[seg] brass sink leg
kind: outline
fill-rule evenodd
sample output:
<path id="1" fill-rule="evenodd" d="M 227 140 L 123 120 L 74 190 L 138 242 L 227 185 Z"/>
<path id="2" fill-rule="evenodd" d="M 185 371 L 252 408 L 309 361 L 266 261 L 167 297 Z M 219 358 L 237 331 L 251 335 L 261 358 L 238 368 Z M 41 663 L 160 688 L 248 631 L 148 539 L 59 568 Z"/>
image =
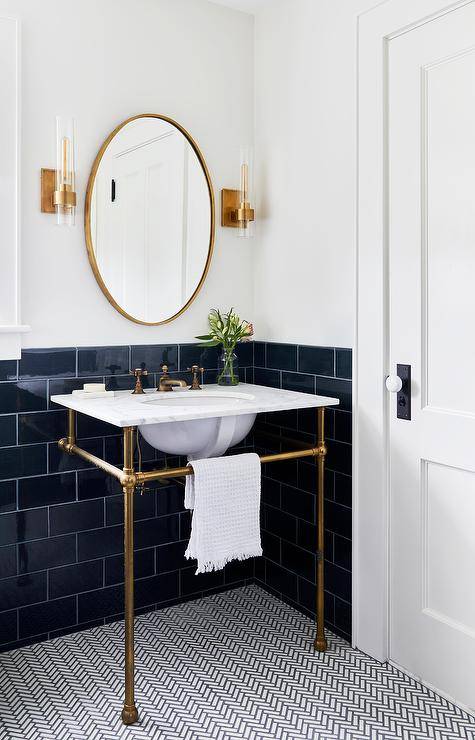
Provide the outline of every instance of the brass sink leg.
<path id="1" fill-rule="evenodd" d="M 324 623 L 324 481 L 326 448 L 325 444 L 324 423 L 324 413 L 325 409 L 322 407 L 317 409 L 317 525 L 317 581 L 316 614 L 317 630 L 314 644 L 315 648 L 318 652 L 324 652 L 327 648 L 327 641 L 325 636 Z"/>
<path id="2" fill-rule="evenodd" d="M 124 724 L 130 725 L 138 721 L 138 712 L 135 705 L 134 690 L 134 565 L 133 502 L 135 486 L 133 482 L 134 478 L 134 465 L 133 461 L 134 445 L 134 427 L 126 427 L 123 431 L 124 457 L 124 474 L 132 478 L 123 486 L 124 498 L 124 552 L 125 574 L 125 691 L 124 704 L 121 716 Z"/>

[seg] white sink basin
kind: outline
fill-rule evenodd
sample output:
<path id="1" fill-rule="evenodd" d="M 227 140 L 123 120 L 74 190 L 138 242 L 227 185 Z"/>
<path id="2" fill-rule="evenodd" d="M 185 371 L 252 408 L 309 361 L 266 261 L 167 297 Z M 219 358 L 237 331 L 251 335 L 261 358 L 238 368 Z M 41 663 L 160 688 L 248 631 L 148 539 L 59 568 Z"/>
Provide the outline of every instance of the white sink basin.
<path id="1" fill-rule="evenodd" d="M 250 431 L 257 413 L 231 415 L 163 423 L 139 425 L 139 429 L 145 440 L 153 447 L 163 452 L 176 455 L 186 455 L 191 459 L 221 456 L 230 447 L 242 441 Z M 204 408 L 208 411 L 215 410 L 218 415 L 220 409 L 229 411 L 230 407 L 244 407 L 254 400 L 254 396 L 245 393 L 224 391 L 216 392 L 203 390 L 194 392 L 178 391 L 144 399 L 142 403 L 147 406 L 164 407 L 186 413 L 187 409 Z"/>

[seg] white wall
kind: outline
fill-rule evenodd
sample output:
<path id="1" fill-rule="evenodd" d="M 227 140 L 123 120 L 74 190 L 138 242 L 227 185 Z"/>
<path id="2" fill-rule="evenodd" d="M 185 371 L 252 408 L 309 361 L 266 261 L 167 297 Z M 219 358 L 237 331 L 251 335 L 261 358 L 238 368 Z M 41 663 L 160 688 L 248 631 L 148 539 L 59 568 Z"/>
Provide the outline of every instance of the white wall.
<path id="1" fill-rule="evenodd" d="M 255 298 L 254 319 L 261 339 L 324 345 L 353 346 L 354 298 L 356 119 L 356 14 L 376 4 L 376 0 L 276 0 L 256 15 L 256 188 L 259 210 L 255 256 Z"/>
<path id="2" fill-rule="evenodd" d="M 22 321 L 33 328 L 23 339 L 26 347 L 190 341 L 205 329 L 208 310 L 213 306 L 224 308 L 233 305 L 246 317 L 252 317 L 252 274 L 253 244 L 238 241 L 230 231 L 217 227 L 215 254 L 209 275 L 199 297 L 185 314 L 171 324 L 158 327 L 142 327 L 125 320 L 108 303 L 96 283 L 87 260 L 82 222 L 85 188 L 91 164 L 105 136 L 118 122 L 136 113 L 148 111 L 170 115 L 186 127 L 197 140 L 209 165 L 216 193 L 218 224 L 220 188 L 233 186 L 237 179 L 239 144 L 253 140 L 253 17 L 201 0 L 79 0 L 74 3 L 60 3 L 55 0 L 0 0 L 0 14 L 20 17 L 22 24 L 22 221 Z M 57 228 L 54 216 L 41 214 L 39 206 L 40 168 L 55 166 L 54 130 L 56 114 L 72 115 L 76 118 L 79 205 L 75 229 Z"/>

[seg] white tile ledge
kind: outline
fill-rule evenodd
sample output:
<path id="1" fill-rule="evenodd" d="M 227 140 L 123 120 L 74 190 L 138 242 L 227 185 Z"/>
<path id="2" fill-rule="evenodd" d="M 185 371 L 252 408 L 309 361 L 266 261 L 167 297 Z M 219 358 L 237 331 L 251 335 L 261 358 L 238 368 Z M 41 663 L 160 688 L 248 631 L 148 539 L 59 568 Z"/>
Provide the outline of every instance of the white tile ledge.
<path id="1" fill-rule="evenodd" d="M 31 330 L 31 326 L 19 324 L 17 325 L 0 325 L 0 360 L 16 360 L 21 358 L 22 338 L 23 335 Z"/>

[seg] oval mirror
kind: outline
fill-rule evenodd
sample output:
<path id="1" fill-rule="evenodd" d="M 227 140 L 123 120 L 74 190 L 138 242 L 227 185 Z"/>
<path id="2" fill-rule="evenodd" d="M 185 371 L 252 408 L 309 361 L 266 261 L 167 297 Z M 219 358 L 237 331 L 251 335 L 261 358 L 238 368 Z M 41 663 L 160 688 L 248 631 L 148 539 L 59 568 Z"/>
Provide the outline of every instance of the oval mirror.
<path id="1" fill-rule="evenodd" d="M 212 255 L 214 236 L 214 197 L 209 173 L 199 148 L 185 129 L 168 117 L 152 114 L 142 114 L 124 121 L 107 137 L 94 162 L 87 187 L 85 211 L 85 229 L 88 257 L 97 281 L 110 303 L 124 316 L 136 323 L 154 325 L 170 322 L 188 307 L 199 291 L 205 279 Z"/>

